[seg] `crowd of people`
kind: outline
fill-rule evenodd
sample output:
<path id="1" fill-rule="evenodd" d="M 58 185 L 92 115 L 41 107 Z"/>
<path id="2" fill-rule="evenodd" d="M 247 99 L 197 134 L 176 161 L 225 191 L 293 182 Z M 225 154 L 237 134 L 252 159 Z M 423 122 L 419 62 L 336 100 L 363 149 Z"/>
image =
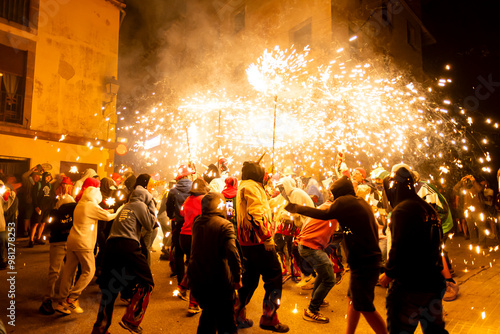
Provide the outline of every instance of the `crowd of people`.
<path id="1" fill-rule="evenodd" d="M 325 180 L 297 176 L 293 171 L 269 173 L 257 162 L 246 161 L 241 169 L 231 173 L 226 159 L 222 158 L 200 174 L 190 164 L 178 166 L 175 179 L 167 183 L 153 181 L 150 175 L 129 173 L 102 178 L 92 169 L 87 169 L 75 183 L 63 173 L 54 177 L 39 164 L 22 175 L 20 182 L 14 177 L 0 176 L 0 213 L 1 269 L 6 267 L 7 224 L 15 222 L 19 236 L 27 237 L 27 248 L 50 242 L 48 280 L 39 312 L 46 315 L 84 313 L 78 299 L 95 276 L 101 291 L 101 302 L 92 333 L 108 333 L 117 296 L 129 305 L 119 324 L 133 333 L 142 333 L 141 325 L 154 285 L 151 269 L 151 249 L 157 236 L 161 241 L 161 259 L 169 263 L 171 275 L 177 279 L 176 297 L 189 302 L 187 312 L 194 314 L 201 312 L 197 333 L 236 333 L 238 329 L 251 327 L 255 324 L 247 315 L 246 309 L 262 279 L 264 291 L 260 328 L 274 332 L 287 332 L 291 329 L 278 318 L 283 284 L 290 279 L 297 283 L 297 288 L 311 291 L 310 299 L 303 311 L 303 320 L 323 324 L 330 321 L 320 310 L 328 306 L 327 295 L 349 270 L 350 275 L 347 311 L 347 333 L 354 333 L 360 317 L 364 317 L 375 333 L 413 333 L 420 322 L 423 333 L 447 333 L 443 319 L 442 302 L 457 299 L 459 288 L 453 278 L 453 269 L 443 246 L 451 233 L 460 233 L 473 244 L 483 246 L 491 240 L 498 243 L 498 200 L 486 181 L 478 181 L 471 175 L 462 177 L 449 197 L 436 185 L 421 179 L 419 173 L 406 164 L 396 164 L 389 171 L 379 167 L 368 173 L 361 167 L 349 169 L 343 163 Z M 374 307 L 374 291 L 376 284 L 388 288 L 385 319 Z"/>

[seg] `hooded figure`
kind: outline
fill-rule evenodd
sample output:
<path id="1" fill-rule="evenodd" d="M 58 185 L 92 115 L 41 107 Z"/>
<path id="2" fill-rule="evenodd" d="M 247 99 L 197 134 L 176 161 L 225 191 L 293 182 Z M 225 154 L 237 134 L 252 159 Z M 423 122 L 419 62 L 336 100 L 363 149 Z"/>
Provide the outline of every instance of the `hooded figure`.
<path id="1" fill-rule="evenodd" d="M 209 186 L 211 191 L 217 192 L 220 193 L 223 191 L 225 184 L 224 180 L 221 178 L 219 170 L 214 164 L 210 164 L 207 169 L 203 175 L 203 179 L 206 181 Z"/>
<path id="2" fill-rule="evenodd" d="M 420 320 L 428 333 L 446 333 L 442 316 L 442 299 L 446 285 L 442 273 L 442 260 L 440 252 L 441 226 L 438 216 L 435 210 L 415 193 L 413 186 L 413 179 L 410 170 L 405 166 L 400 166 L 384 179 L 384 188 L 393 210 L 391 216 L 392 245 L 384 274 L 381 275 L 380 282 L 385 287 L 393 280 L 387 294 L 387 316 L 389 333 L 414 332 Z M 410 319 L 406 314 L 415 314 Z M 427 316 L 432 313 L 432 317 Z"/>
<path id="3" fill-rule="evenodd" d="M 305 189 L 306 193 L 311 197 L 315 205 L 315 206 L 319 206 L 324 203 L 323 195 L 319 188 L 319 184 L 317 180 L 313 178 L 310 178 Z"/>
<path id="4" fill-rule="evenodd" d="M 236 244 L 236 236 L 232 225 L 226 218 L 225 198 L 220 194 L 211 192 L 204 196 L 201 202 L 202 214 L 196 218 L 192 228 L 193 235 L 192 252 L 188 267 L 188 274 L 192 293 L 199 303 L 203 310 L 199 321 L 198 333 L 213 333 L 214 328 L 220 333 L 236 333 L 237 329 L 234 320 L 234 312 L 233 308 L 235 296 L 234 289 L 240 287 L 241 261 Z"/>
<path id="5" fill-rule="evenodd" d="M 135 287 L 131 301 L 120 323 L 122 327 L 134 333 L 138 333 L 141 329 L 139 325 L 142 321 L 148 305 L 150 295 L 154 286 L 152 274 L 146 258 L 141 248 L 141 235 L 145 232 L 150 234 L 156 223 L 156 211 L 152 195 L 146 189 L 141 186 L 132 191 L 129 201 L 120 212 L 112 226 L 110 235 L 107 241 L 103 263 L 102 274 L 97 281 L 102 293 L 101 301 L 97 319 L 94 325 L 92 334 L 106 333 L 111 324 L 114 303 L 118 295 L 131 287 Z M 115 279 L 117 273 L 128 273 L 121 276 L 119 280 Z"/>
<path id="6" fill-rule="evenodd" d="M 184 222 L 184 218 L 181 214 L 181 208 L 185 200 L 189 197 L 193 182 L 188 177 L 192 174 L 192 170 L 184 165 L 181 165 L 179 169 L 179 173 L 176 184 L 168 193 L 166 203 L 166 208 L 167 216 L 171 219 L 172 225 L 172 245 L 174 252 L 175 262 L 175 270 L 177 277 L 178 284 L 181 284 L 185 272 L 184 267 L 184 253 L 180 245 L 180 233 Z M 180 178 L 179 175 L 183 175 Z M 180 287 L 178 288 L 182 291 Z"/>
<path id="7" fill-rule="evenodd" d="M 80 179 L 76 181 L 74 185 L 73 192 L 72 196 L 76 199 L 77 196 L 81 190 L 86 179 L 91 178 L 98 178 L 98 177 L 97 173 L 92 169 L 90 168 L 85 170 L 83 175 Z"/>
<path id="8" fill-rule="evenodd" d="M 347 176 L 341 176 L 330 188 L 334 201 L 330 207 L 322 210 L 290 203 L 284 208 L 292 213 L 298 213 L 313 218 L 324 220 L 336 219 L 341 227 L 344 237 L 347 254 L 347 262 L 351 269 L 351 277 L 348 294 L 349 299 L 347 320 L 348 324 L 352 324 L 354 319 L 362 314 L 366 317 L 371 317 L 370 326 L 377 331 L 386 326 L 383 320 L 376 310 L 373 303 L 375 286 L 378 280 L 381 263 L 381 253 L 378 243 L 378 225 L 372 210 L 368 203 L 362 198 L 356 197 L 353 185 Z M 354 327 L 347 330 L 355 330 Z"/>
<path id="9" fill-rule="evenodd" d="M 301 276 L 301 272 L 297 264 L 299 260 L 297 256 L 292 253 L 296 250 L 293 245 L 293 238 L 299 235 L 302 226 L 306 218 L 298 214 L 292 214 L 283 209 L 286 202 L 285 198 L 294 203 L 310 207 L 314 207 L 314 203 L 310 196 L 303 190 L 296 186 L 296 181 L 290 177 L 282 177 L 279 182 L 281 190 L 281 194 L 272 201 L 278 204 L 278 210 L 276 216 L 274 240 L 276 244 L 276 248 L 282 264 L 283 274 L 283 280 L 285 281 L 291 277 L 295 279 Z"/>
<path id="10" fill-rule="evenodd" d="M 240 304 L 236 314 L 239 328 L 251 327 L 254 323 L 246 317 L 246 307 L 255 291 L 261 275 L 264 282 L 265 293 L 263 303 L 263 314 L 260 320 L 260 328 L 286 333 L 289 329 L 287 325 L 280 323 L 277 313 L 282 290 L 282 283 L 281 266 L 278 260 L 274 241 L 272 237 L 271 212 L 263 184 L 266 170 L 257 163 L 248 161 L 243 163 L 242 174 L 242 180 L 239 185 L 236 199 L 237 209 L 238 239 L 241 246 L 243 256 L 246 258 L 246 270 L 243 274 L 243 287 L 238 291 Z"/>
<path id="11" fill-rule="evenodd" d="M 102 196 L 99 188 L 90 185 L 84 192 L 75 208 L 73 216 L 73 225 L 70 231 L 67 241 L 67 247 L 66 262 L 62 270 L 60 287 L 59 292 L 59 303 L 55 310 L 66 315 L 70 314 L 71 312 L 82 313 L 83 309 L 79 306 L 78 299 L 82 292 L 87 286 L 93 278 L 95 270 L 95 258 L 93 252 L 96 244 L 98 228 L 98 220 L 108 221 L 114 219 L 116 215 L 110 213 L 99 206 L 102 200 Z M 78 265 L 80 263 L 82 270 L 80 277 L 72 286 Z"/>

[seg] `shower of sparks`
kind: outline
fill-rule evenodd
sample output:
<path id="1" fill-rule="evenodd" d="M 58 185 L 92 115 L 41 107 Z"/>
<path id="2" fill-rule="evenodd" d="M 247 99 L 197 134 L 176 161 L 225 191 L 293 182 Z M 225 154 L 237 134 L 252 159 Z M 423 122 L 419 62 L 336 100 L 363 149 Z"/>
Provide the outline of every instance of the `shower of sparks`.
<path id="1" fill-rule="evenodd" d="M 266 50 L 256 62 L 248 67 L 246 71 L 250 87 L 246 96 L 238 95 L 224 88 L 217 91 L 199 92 L 179 100 L 176 105 L 160 103 L 151 108 L 149 112 L 137 111 L 134 120 L 125 121 L 120 130 L 135 141 L 132 150 L 138 153 L 147 166 L 157 166 L 165 172 L 175 171 L 178 165 L 191 162 L 200 167 L 216 162 L 221 155 L 227 159 L 233 174 L 237 175 L 243 160 L 255 160 L 264 152 L 270 152 L 273 142 L 273 109 L 277 108 L 276 133 L 276 168 L 282 170 L 289 165 L 298 166 L 304 171 L 316 171 L 324 176 L 331 172 L 340 146 L 352 164 L 370 166 L 376 165 L 389 169 L 392 163 L 403 161 L 415 165 L 432 160 L 434 172 L 447 174 L 452 167 L 462 168 L 461 154 L 475 154 L 477 162 L 487 164 L 490 160 L 485 144 L 472 150 L 469 128 L 474 121 L 461 110 L 460 118 L 449 113 L 450 99 L 434 98 L 434 89 L 424 89 L 401 74 L 390 76 L 376 64 L 356 63 L 350 59 L 342 60 L 342 54 L 325 65 L 316 65 L 308 57 L 309 51 L 281 50 L 277 47 L 270 51 Z M 444 86 L 450 83 L 450 79 L 442 78 L 435 84 Z"/>

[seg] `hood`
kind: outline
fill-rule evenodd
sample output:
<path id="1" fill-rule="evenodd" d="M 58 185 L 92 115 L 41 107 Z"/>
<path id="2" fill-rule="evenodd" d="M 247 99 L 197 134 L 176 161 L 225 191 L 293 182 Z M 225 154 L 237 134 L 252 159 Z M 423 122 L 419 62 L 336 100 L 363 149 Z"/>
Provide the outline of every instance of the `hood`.
<path id="1" fill-rule="evenodd" d="M 279 183 L 283 185 L 284 190 L 287 196 L 290 196 L 292 192 L 296 187 L 296 183 L 294 179 L 290 177 L 284 177 L 280 179 Z"/>
<path id="2" fill-rule="evenodd" d="M 320 190 L 319 191 L 319 186 L 317 182 L 317 181 L 314 183 L 309 182 L 307 188 L 306 186 L 306 191 L 308 195 L 313 196 L 317 196 L 318 198 L 322 198 L 322 194 Z"/>
<path id="3" fill-rule="evenodd" d="M 135 176 L 136 175 L 130 175 L 129 178 L 128 176 L 124 182 L 125 187 L 130 191 L 132 191 L 137 179 Z"/>
<path id="4" fill-rule="evenodd" d="M 222 190 L 222 195 L 226 198 L 233 198 L 236 196 L 238 188 L 238 180 L 236 177 L 230 176 L 225 179 L 225 187 L 223 191 Z"/>
<path id="5" fill-rule="evenodd" d="M 129 202 L 137 202 L 150 203 L 152 200 L 152 196 L 146 189 L 141 186 L 142 187 L 136 187 L 132 192 L 130 196 Z"/>
<path id="6" fill-rule="evenodd" d="M 330 189 L 331 192 L 334 197 L 334 199 L 336 199 L 342 196 L 349 195 L 356 196 L 355 193 L 352 183 L 348 178 L 347 176 L 342 176 L 342 177 L 335 181 L 332 185 Z"/>
<path id="7" fill-rule="evenodd" d="M 115 181 L 110 178 L 109 178 L 106 177 L 101 180 L 100 188 L 101 192 L 104 197 L 110 197 L 111 195 L 112 190 L 116 190 L 116 186 Z"/>
<path id="8" fill-rule="evenodd" d="M 216 215 L 221 217 L 225 219 L 227 218 L 226 213 L 226 202 L 223 196 L 219 193 L 213 192 L 209 192 L 202 198 L 201 205 L 202 215 Z"/>
<path id="9" fill-rule="evenodd" d="M 194 180 L 191 187 L 190 192 L 191 195 L 197 196 L 206 194 L 210 189 L 208 187 L 205 181 L 199 178 L 195 180 Z"/>
<path id="10" fill-rule="evenodd" d="M 150 181 L 151 177 L 149 174 L 140 174 L 137 178 L 135 183 L 133 187 L 135 188 L 140 185 L 141 186 L 146 189 L 147 189 L 149 181 Z"/>
<path id="11" fill-rule="evenodd" d="M 178 180 L 174 188 L 183 193 L 189 193 L 191 189 L 192 185 L 193 182 L 190 179 L 187 178 Z"/>
<path id="12" fill-rule="evenodd" d="M 100 189 L 96 187 L 90 186 L 84 190 L 84 191 L 79 202 L 93 202 L 96 204 L 98 204 L 102 202 L 102 197 Z"/>
<path id="13" fill-rule="evenodd" d="M 218 168 L 214 164 L 210 164 L 208 167 L 208 168 L 203 175 L 203 179 L 208 183 L 206 184 L 210 184 L 211 181 L 216 178 L 220 178 L 220 174 Z"/>
<path id="14" fill-rule="evenodd" d="M 99 189 L 100 192 L 100 181 L 94 178 L 87 178 L 84 182 L 80 191 L 75 198 L 75 202 L 79 202 L 81 198 L 82 198 L 85 191 L 88 187 L 94 187 Z"/>
<path id="15" fill-rule="evenodd" d="M 247 161 L 243 163 L 242 172 L 242 180 L 252 180 L 259 183 L 263 183 L 265 174 L 265 169 L 257 163 L 255 162 Z"/>
<path id="16" fill-rule="evenodd" d="M 96 176 L 98 176 L 97 175 L 96 171 L 90 168 L 85 170 L 83 176 L 81 178 L 82 182 L 83 181 L 88 178 L 92 178 Z"/>
<path id="17" fill-rule="evenodd" d="M 408 168 L 400 165 L 398 169 L 394 169 L 392 174 L 384 178 L 383 183 L 384 189 L 390 204 L 394 208 L 400 203 L 408 199 L 412 199 L 419 198 L 415 191 L 414 187 L 414 183 L 413 179 L 412 174 Z"/>

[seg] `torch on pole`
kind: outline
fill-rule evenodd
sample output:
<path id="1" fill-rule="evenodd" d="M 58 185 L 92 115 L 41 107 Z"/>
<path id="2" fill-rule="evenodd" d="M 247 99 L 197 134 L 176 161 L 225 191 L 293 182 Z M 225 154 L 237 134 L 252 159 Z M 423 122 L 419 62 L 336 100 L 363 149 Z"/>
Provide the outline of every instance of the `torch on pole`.
<path id="1" fill-rule="evenodd" d="M 272 168 L 271 173 L 274 173 L 275 163 L 275 146 L 276 128 L 277 109 L 277 103 L 278 97 L 276 94 L 274 97 L 274 115 L 273 134 L 273 138 L 272 157 Z"/>

